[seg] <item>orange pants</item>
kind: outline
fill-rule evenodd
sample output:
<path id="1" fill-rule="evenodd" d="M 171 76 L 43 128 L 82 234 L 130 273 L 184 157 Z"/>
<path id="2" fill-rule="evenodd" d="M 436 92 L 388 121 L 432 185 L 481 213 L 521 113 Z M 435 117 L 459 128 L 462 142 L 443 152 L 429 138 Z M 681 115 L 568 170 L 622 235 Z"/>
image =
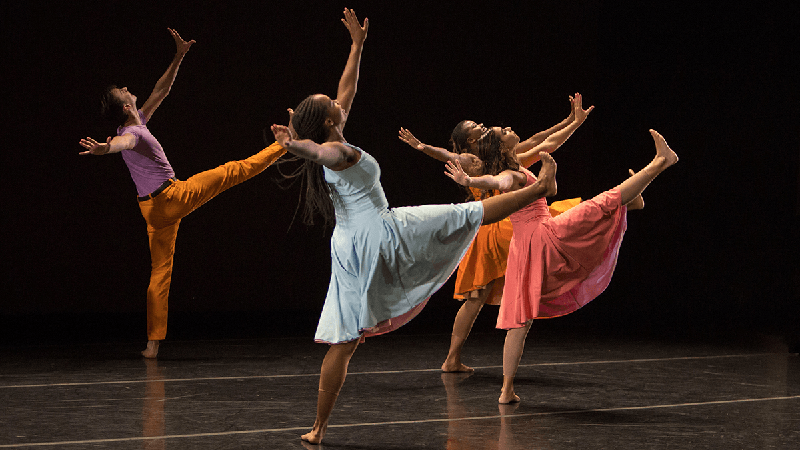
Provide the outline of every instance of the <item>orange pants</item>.
<path id="1" fill-rule="evenodd" d="M 214 169 L 197 174 L 184 181 L 177 180 L 155 197 L 139 203 L 142 214 L 146 222 L 151 256 L 151 275 L 147 295 L 147 334 L 149 340 L 162 340 L 166 337 L 168 301 L 177 233 L 181 219 L 217 195 L 229 188 L 245 181 L 260 173 L 286 152 L 277 142 L 245 160 L 229 162 Z"/>

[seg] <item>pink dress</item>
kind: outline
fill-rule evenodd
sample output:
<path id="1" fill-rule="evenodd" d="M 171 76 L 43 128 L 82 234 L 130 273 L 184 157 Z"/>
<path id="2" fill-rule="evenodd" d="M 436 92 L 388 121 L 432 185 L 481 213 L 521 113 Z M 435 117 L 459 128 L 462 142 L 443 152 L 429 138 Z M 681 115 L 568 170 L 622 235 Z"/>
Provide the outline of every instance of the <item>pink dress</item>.
<path id="1" fill-rule="evenodd" d="M 522 327 L 529 319 L 558 317 L 576 311 L 604 291 L 612 277 L 622 239 L 627 226 L 626 217 L 627 208 L 621 203 L 621 195 L 618 189 L 612 189 L 580 204 L 555 217 L 551 216 L 545 198 L 538 200 L 510 216 L 514 229 L 509 251 L 504 290 L 496 328 L 507 329 Z M 527 185 L 533 184 L 536 179 L 530 171 L 520 168 L 527 176 Z"/>

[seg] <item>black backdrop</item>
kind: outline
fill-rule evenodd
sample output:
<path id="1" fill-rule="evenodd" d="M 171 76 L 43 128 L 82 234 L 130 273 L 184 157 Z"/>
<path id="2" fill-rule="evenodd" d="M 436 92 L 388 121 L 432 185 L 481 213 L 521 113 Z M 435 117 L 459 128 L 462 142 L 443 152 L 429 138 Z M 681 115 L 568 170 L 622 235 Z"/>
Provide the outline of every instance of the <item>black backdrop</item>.
<path id="1" fill-rule="evenodd" d="M 263 146 L 262 129 L 271 123 L 287 121 L 285 111 L 313 92 L 334 94 L 349 48 L 349 36 L 339 20 L 344 5 L 371 19 L 358 92 L 345 136 L 380 160 L 386 193 L 392 206 L 461 201 L 461 191 L 443 175 L 442 165 L 409 148 L 395 137 L 403 125 L 427 143 L 445 145 L 451 128 L 462 119 L 512 126 L 523 138 L 559 122 L 568 112 L 568 95 L 579 91 L 597 109 L 555 156 L 559 164 L 559 198 L 589 197 L 614 186 L 653 157 L 649 127 L 659 130 L 681 157 L 680 163 L 659 177 L 645 193 L 646 210 L 629 213 L 629 226 L 612 286 L 597 300 L 561 323 L 621 329 L 753 331 L 793 335 L 798 315 L 798 91 L 791 68 L 798 64 L 795 22 L 799 11 L 760 4 L 723 8 L 702 4 L 680 8 L 662 2 L 627 4 L 615 2 L 349 2 L 148 2 L 133 6 L 126 2 L 100 1 L 76 5 L 10 1 L 3 4 L 3 277 L 2 316 L 7 340 L 53 335 L 60 339 L 120 331 L 119 314 L 130 316 L 135 324 L 119 333 L 144 338 L 144 298 L 149 272 L 147 241 L 132 182 L 120 156 L 79 157 L 78 139 L 88 135 L 99 139 L 113 133 L 98 120 L 99 90 L 108 83 L 124 84 L 143 101 L 171 60 L 175 49 L 166 27 L 197 41 L 185 58 L 172 91 L 149 123 L 180 178 L 251 154 Z M 328 229 L 291 224 L 298 189 L 280 190 L 275 168 L 223 194 L 185 219 L 179 234 L 169 310 L 184 330 L 172 323 L 171 334 L 208 326 L 210 318 L 238 321 L 250 317 L 256 330 L 288 323 L 310 336 L 327 287 L 329 270 Z M 450 280 L 415 324 L 448 333 L 455 309 Z"/>

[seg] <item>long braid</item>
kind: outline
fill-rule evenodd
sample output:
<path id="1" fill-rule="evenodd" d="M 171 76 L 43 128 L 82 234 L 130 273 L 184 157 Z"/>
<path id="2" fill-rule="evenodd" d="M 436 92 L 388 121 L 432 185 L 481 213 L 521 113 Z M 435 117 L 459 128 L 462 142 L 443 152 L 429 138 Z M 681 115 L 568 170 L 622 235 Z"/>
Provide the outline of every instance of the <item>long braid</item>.
<path id="1" fill-rule="evenodd" d="M 321 214 L 325 226 L 335 226 L 335 214 L 333 199 L 336 195 L 325 180 L 323 167 L 315 162 L 295 156 L 287 159 L 283 162 L 300 161 L 300 166 L 289 174 L 281 173 L 284 179 L 291 180 L 290 185 L 299 178 L 301 186 L 301 194 L 298 205 L 303 204 L 303 212 L 302 219 L 304 224 L 313 226 L 315 213 Z M 315 99 L 313 95 L 303 100 L 294 111 L 292 118 L 292 125 L 299 139 L 309 139 L 319 144 L 323 144 L 327 138 L 327 130 L 324 126 L 324 122 L 327 116 L 327 108 Z"/>

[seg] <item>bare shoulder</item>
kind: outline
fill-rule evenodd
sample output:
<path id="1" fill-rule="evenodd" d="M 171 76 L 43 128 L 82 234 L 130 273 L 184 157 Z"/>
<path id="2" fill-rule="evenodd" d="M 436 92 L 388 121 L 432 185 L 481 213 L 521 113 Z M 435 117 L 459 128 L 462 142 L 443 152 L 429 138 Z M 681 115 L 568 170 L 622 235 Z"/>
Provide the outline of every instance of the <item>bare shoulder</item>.
<path id="1" fill-rule="evenodd" d="M 459 155 L 459 161 L 465 173 L 471 177 L 484 175 L 484 166 L 483 162 L 480 158 L 473 154 L 469 153 L 463 153 Z"/>
<path id="2" fill-rule="evenodd" d="M 322 145 L 339 154 L 338 161 L 328 167 L 333 170 L 337 171 L 346 169 L 356 164 L 361 159 L 361 152 L 351 146 L 341 142 L 327 142 Z"/>
<path id="3" fill-rule="evenodd" d="M 524 187 L 527 183 L 527 175 L 522 171 L 508 169 L 501 172 L 500 177 L 507 177 L 510 181 L 511 188 L 508 190 L 512 191 L 520 189 Z"/>

